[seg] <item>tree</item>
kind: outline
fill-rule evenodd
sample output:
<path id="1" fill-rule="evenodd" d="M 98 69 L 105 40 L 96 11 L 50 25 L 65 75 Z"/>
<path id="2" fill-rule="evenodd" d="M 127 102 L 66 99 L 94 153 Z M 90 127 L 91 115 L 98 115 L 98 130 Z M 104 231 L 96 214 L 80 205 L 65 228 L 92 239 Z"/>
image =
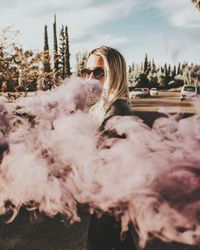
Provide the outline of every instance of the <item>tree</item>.
<path id="1" fill-rule="evenodd" d="M 48 39 L 48 34 L 47 25 L 45 25 L 44 28 L 44 44 L 43 59 L 43 69 L 44 73 L 49 73 L 51 71 L 50 58 L 49 48 Z"/>
<path id="2" fill-rule="evenodd" d="M 171 65 L 169 63 L 168 68 L 168 75 L 170 79 L 171 73 Z"/>
<path id="3" fill-rule="evenodd" d="M 131 73 L 132 71 L 132 69 L 130 65 L 128 67 L 128 73 Z"/>
<path id="4" fill-rule="evenodd" d="M 148 57 L 146 53 L 144 61 L 144 72 L 146 73 L 148 71 L 149 67 Z"/>
<path id="5" fill-rule="evenodd" d="M 164 88 L 165 84 L 165 75 L 163 71 L 162 66 L 161 68 L 157 73 L 157 82 L 159 86 L 159 88 Z"/>
<path id="6" fill-rule="evenodd" d="M 69 27 L 65 26 L 65 63 L 66 71 L 66 75 L 68 78 L 71 74 L 70 62 L 70 58 L 69 43 L 68 28 Z"/>
<path id="7" fill-rule="evenodd" d="M 148 65 L 147 74 L 152 70 L 152 65 L 150 60 L 149 59 Z"/>
<path id="8" fill-rule="evenodd" d="M 198 65 L 188 66 L 188 65 L 184 67 L 183 72 L 183 76 L 184 84 L 194 85 L 199 86 L 200 84 L 200 66 Z"/>
<path id="9" fill-rule="evenodd" d="M 147 78 L 149 81 L 149 86 L 147 87 L 151 88 L 155 87 L 158 88 L 159 86 L 158 81 L 158 77 L 156 72 L 150 71 L 147 77 Z"/>
<path id="10" fill-rule="evenodd" d="M 59 55 L 59 76 L 63 79 L 65 79 L 66 73 L 66 66 L 65 49 L 65 32 L 63 24 L 60 31 L 60 38 Z"/>
<path id="11" fill-rule="evenodd" d="M 4 91 L 14 91 L 15 85 L 17 85 L 18 73 L 16 70 L 13 53 L 14 55 L 14 48 L 16 45 L 16 37 L 17 37 L 19 33 L 20 32 L 15 30 L 10 26 L 0 30 L 0 86 L 3 92 Z"/>
<path id="12" fill-rule="evenodd" d="M 142 88 L 149 87 L 149 81 L 147 77 L 146 73 L 142 72 L 138 72 L 136 76 L 135 74 L 135 77 L 134 82 L 136 83 L 136 87 Z"/>
<path id="13" fill-rule="evenodd" d="M 164 66 L 164 71 L 165 77 L 164 84 L 164 88 L 167 89 L 168 88 L 168 84 L 170 80 L 169 69 L 167 66 L 167 63 L 165 63 Z"/>
<path id="14" fill-rule="evenodd" d="M 176 65 L 174 65 L 172 73 L 172 79 L 174 79 L 176 75 Z"/>
<path id="15" fill-rule="evenodd" d="M 133 61 L 131 68 L 132 72 L 133 70 L 134 72 L 135 66 Z"/>
<path id="16" fill-rule="evenodd" d="M 58 48 L 57 37 L 57 28 L 56 19 L 56 15 L 54 15 L 53 31 L 53 54 L 54 64 L 54 68 L 55 80 L 57 81 L 58 72 L 59 62 Z"/>
<path id="17" fill-rule="evenodd" d="M 152 72 L 154 72 L 155 74 L 156 70 L 156 66 L 153 58 L 152 60 L 152 70 L 151 68 Z"/>
<path id="18" fill-rule="evenodd" d="M 179 62 L 177 71 L 177 75 L 182 74 L 181 69 L 181 63 Z"/>
<path id="19" fill-rule="evenodd" d="M 70 76 L 71 75 L 70 68 L 70 58 L 69 45 L 68 30 L 66 25 L 64 28 L 63 24 L 60 31 L 60 38 L 59 55 L 59 74 L 62 79 L 66 79 L 65 78 Z"/>
<path id="20" fill-rule="evenodd" d="M 51 70 L 50 55 L 49 51 L 48 36 L 47 25 L 45 25 L 44 28 L 44 43 L 43 60 L 43 71 L 41 76 L 40 74 L 38 81 L 37 88 L 43 90 L 51 89 L 54 84 L 53 73 Z"/>
<path id="21" fill-rule="evenodd" d="M 26 50 L 24 51 L 23 49 L 16 46 L 15 49 L 15 53 L 13 56 L 15 62 L 16 70 L 18 73 L 18 85 L 24 88 L 24 90 L 29 91 L 34 91 L 37 89 L 38 79 L 41 73 L 40 70 L 40 64 L 42 64 L 43 58 L 43 53 L 35 53 L 34 54 L 32 50 Z"/>
<path id="22" fill-rule="evenodd" d="M 5 74 L 7 67 L 8 66 L 6 61 L 5 59 L 4 52 L 4 48 L 2 43 L 0 43 L 0 84 L 2 84 L 4 82 L 5 78 Z"/>
<path id="23" fill-rule="evenodd" d="M 192 82 L 195 84 L 193 85 L 200 86 L 200 66 L 198 65 L 194 65 L 192 68 L 191 76 L 192 80 Z"/>
<path id="24" fill-rule="evenodd" d="M 88 55 L 88 52 L 87 51 L 83 53 L 78 52 L 76 55 L 76 74 L 77 76 L 81 76 L 81 69 L 85 68 Z"/>

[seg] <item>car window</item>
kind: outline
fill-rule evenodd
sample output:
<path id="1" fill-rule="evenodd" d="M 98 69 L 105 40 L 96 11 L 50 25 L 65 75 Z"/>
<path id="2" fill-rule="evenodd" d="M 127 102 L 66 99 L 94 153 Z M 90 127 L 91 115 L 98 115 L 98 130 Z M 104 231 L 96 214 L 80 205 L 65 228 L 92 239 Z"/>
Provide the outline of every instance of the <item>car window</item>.
<path id="1" fill-rule="evenodd" d="M 196 90 L 195 86 L 185 86 L 184 89 L 184 91 L 196 92 Z"/>

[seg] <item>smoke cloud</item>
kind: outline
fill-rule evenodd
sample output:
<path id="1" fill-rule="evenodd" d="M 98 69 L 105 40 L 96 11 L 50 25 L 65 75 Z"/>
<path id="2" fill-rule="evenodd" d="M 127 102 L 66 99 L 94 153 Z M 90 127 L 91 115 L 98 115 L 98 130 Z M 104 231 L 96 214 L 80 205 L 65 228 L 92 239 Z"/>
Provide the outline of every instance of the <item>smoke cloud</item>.
<path id="1" fill-rule="evenodd" d="M 0 143 L 1 160 L 0 177 L 0 213 L 5 214 L 8 210 L 13 209 L 13 216 L 10 221 L 14 219 L 21 206 L 41 211 L 52 217 L 59 213 L 66 215 L 72 222 L 80 220 L 77 210 L 77 204 L 88 204 L 90 213 L 110 213 L 121 219 L 122 231 L 126 231 L 129 223 L 133 224 L 140 237 L 140 246 L 144 247 L 149 238 L 154 236 L 164 241 L 174 241 L 194 245 L 200 243 L 200 209 L 200 156 L 198 152 L 200 145 L 200 116 L 197 114 L 188 118 L 180 120 L 172 116 L 159 118 L 155 121 L 152 129 L 145 125 L 142 120 L 135 116 L 125 117 L 114 116 L 106 124 L 105 131 L 101 132 L 96 131 L 98 124 L 88 113 L 89 108 L 100 95 L 101 89 L 98 83 L 77 79 L 69 80 L 59 87 L 49 92 L 42 93 L 37 96 L 23 99 L 16 106 L 11 108 L 4 104 L 0 105 L 0 124 L 1 132 Z"/>

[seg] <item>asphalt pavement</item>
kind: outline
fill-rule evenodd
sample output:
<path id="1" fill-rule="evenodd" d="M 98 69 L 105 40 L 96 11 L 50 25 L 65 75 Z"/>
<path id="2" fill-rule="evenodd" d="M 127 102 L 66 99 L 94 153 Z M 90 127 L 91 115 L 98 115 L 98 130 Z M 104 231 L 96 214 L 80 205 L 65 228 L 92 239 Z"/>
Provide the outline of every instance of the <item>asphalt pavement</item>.
<path id="1" fill-rule="evenodd" d="M 38 214 L 36 218 L 31 218 L 30 213 L 24 209 L 22 209 L 16 218 L 12 223 L 8 224 L 5 223 L 5 217 L 1 217 L 0 224 L 0 250 L 65 250 L 86 250 L 88 225 L 90 215 L 86 214 L 82 214 L 81 222 L 76 223 L 72 225 L 68 222 L 61 216 L 57 216 L 54 218 L 50 218 L 44 215 Z"/>

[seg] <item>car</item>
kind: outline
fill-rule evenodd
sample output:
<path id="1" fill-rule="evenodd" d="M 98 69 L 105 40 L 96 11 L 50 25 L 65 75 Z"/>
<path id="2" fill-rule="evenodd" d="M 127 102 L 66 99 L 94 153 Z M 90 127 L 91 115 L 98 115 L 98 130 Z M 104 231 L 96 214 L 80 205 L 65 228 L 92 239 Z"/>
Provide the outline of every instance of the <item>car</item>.
<path id="1" fill-rule="evenodd" d="M 140 97 L 141 98 L 145 96 L 144 91 L 142 88 L 134 88 L 133 90 L 129 92 L 129 98 L 133 98 Z"/>
<path id="2" fill-rule="evenodd" d="M 150 91 L 150 96 L 154 96 L 158 95 L 158 89 L 156 88 L 151 88 Z"/>
<path id="3" fill-rule="evenodd" d="M 149 88 L 143 88 L 144 96 L 145 97 L 149 97 L 150 96 L 150 92 Z"/>
<path id="4" fill-rule="evenodd" d="M 181 90 L 181 96 L 180 98 L 182 102 L 185 98 L 186 99 L 191 98 L 197 96 L 198 93 L 197 88 L 196 86 L 192 85 L 184 85 Z"/>

